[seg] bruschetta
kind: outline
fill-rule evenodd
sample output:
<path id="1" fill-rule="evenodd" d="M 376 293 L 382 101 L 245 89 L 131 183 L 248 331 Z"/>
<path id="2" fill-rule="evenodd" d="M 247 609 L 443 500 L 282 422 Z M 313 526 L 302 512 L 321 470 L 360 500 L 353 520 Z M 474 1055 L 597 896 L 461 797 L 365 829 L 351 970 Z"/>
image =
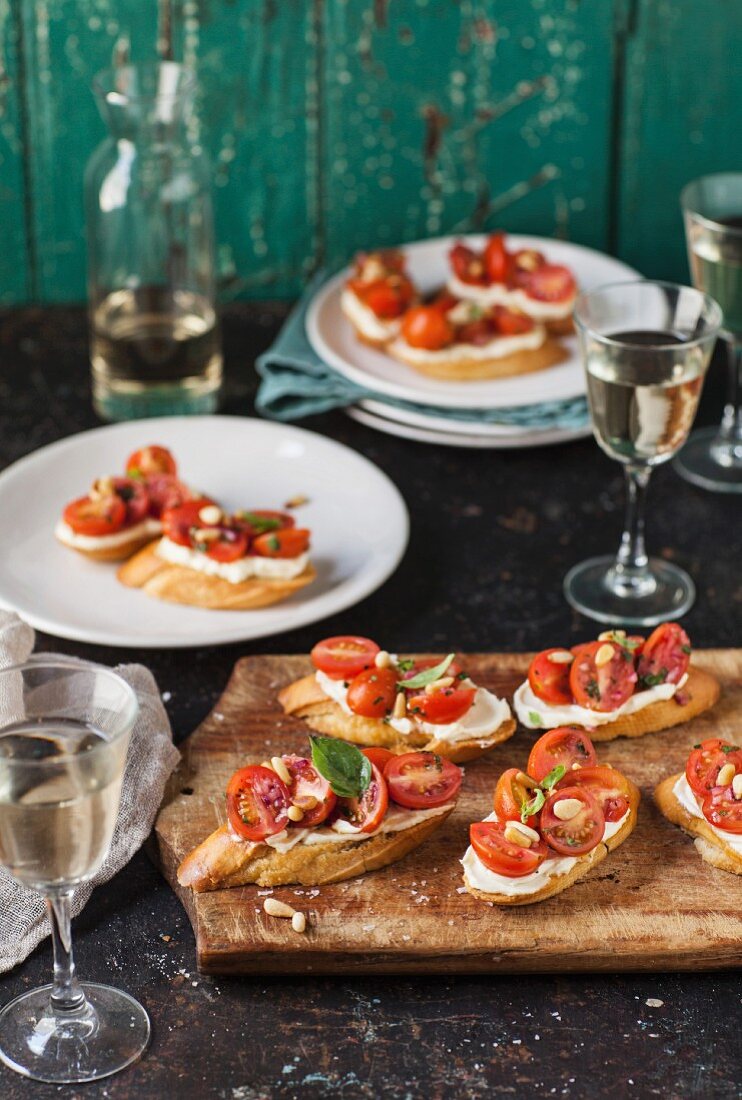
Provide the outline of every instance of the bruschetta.
<path id="1" fill-rule="evenodd" d="M 340 305 L 343 312 L 352 325 L 359 340 L 371 346 L 382 348 L 399 333 L 402 314 L 419 299 L 417 291 L 406 271 L 404 254 L 399 250 L 392 249 L 361 253 L 356 256 L 352 274 L 345 284 L 341 293 Z"/>
<path id="2" fill-rule="evenodd" d="M 117 576 L 123 585 L 144 590 L 147 595 L 171 602 L 219 610 L 247 610 L 266 606 L 285 599 L 314 580 L 316 573 L 309 560 L 310 531 L 296 528 L 293 517 L 283 512 L 256 510 L 227 514 L 215 504 L 202 501 L 188 501 L 174 508 L 166 509 L 162 516 L 162 537 L 149 543 L 120 567 Z"/>
<path id="3" fill-rule="evenodd" d="M 484 308 L 500 305 L 519 309 L 534 320 L 545 325 L 552 334 L 567 334 L 573 330 L 572 314 L 578 291 L 576 280 L 569 268 L 549 262 L 542 252 L 532 249 L 508 250 L 505 233 L 498 232 L 491 235 L 482 251 L 477 251 L 459 240 L 448 253 L 451 271 L 448 283 L 449 292 L 461 298 L 467 299 Z"/>
<path id="4" fill-rule="evenodd" d="M 403 316 L 399 333 L 387 346 L 388 354 L 419 372 L 432 377 L 448 380 L 474 380 L 498 378 L 537 371 L 553 366 L 567 358 L 566 350 L 548 336 L 545 327 L 517 308 L 503 305 L 483 306 L 448 294 L 443 294 L 428 304 L 410 308 Z"/>
<path id="5" fill-rule="evenodd" d="M 356 744 L 384 747 L 398 753 L 417 747 L 450 760 L 464 762 L 480 756 L 513 734 L 516 727 L 507 702 L 472 681 L 452 653 L 443 660 L 402 659 L 382 650 L 373 640 L 360 636 L 337 636 L 320 641 L 311 652 L 314 672 L 282 688 L 278 698 L 286 713 L 304 719 L 312 729 Z"/>
<path id="6" fill-rule="evenodd" d="M 551 648 L 538 653 L 530 664 L 527 679 L 514 693 L 514 707 L 522 726 L 534 729 L 572 725 L 588 729 L 593 740 L 604 741 L 620 737 L 635 737 L 669 728 L 690 720 L 712 706 L 719 697 L 720 687 L 715 678 L 691 663 L 691 645 L 687 633 L 676 623 L 663 623 L 647 639 L 618 630 L 603 631 L 596 641 L 580 644 L 571 648 Z"/>
<path id="7" fill-rule="evenodd" d="M 170 451 L 160 445 L 149 445 L 134 452 L 127 461 L 124 476 L 98 477 L 86 496 L 75 499 L 67 505 L 55 529 L 55 536 L 64 545 L 90 558 L 101 561 L 121 561 L 129 557 L 161 532 L 161 516 L 164 509 L 201 496 L 178 479 L 176 462 Z"/>
<path id="8" fill-rule="evenodd" d="M 533 745 L 525 773 L 513 767 L 501 774 L 494 791 L 494 813 L 470 826 L 470 844 L 462 861 L 465 889 L 478 898 L 497 905 L 510 906 L 531 904 L 558 894 L 582 878 L 630 835 L 635 827 L 640 796 L 638 789 L 628 778 L 608 765 L 598 765 L 595 749 L 584 732 L 567 729 L 550 731 Z"/>
<path id="9" fill-rule="evenodd" d="M 655 788 L 655 800 L 665 817 L 694 838 L 695 847 L 702 858 L 718 868 L 742 876 L 742 749 L 720 739 L 709 739 L 695 746 L 687 761 L 684 773 L 669 776 Z"/>
<path id="10" fill-rule="evenodd" d="M 238 770 L 229 781 L 226 797 L 226 822 L 187 855 L 178 868 L 178 883 L 199 892 L 243 885 L 277 886 L 293 883 L 315 886 L 355 877 L 397 861 L 420 844 L 443 823 L 454 808 L 463 773 L 459 767 L 428 752 L 397 756 L 379 749 L 363 750 L 332 738 L 312 737 L 311 758 L 288 754 Z"/>

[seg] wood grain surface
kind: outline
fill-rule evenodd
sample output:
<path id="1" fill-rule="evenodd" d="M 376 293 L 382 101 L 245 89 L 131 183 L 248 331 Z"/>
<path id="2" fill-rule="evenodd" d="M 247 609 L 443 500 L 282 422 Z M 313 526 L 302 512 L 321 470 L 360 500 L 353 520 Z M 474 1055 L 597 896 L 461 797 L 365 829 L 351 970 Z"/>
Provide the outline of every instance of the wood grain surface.
<path id="1" fill-rule="evenodd" d="M 271 893 L 307 913 L 310 928 L 304 936 L 294 933 L 287 921 L 266 916 L 261 907 L 265 893 L 252 886 L 197 895 L 177 886 L 176 869 L 183 856 L 223 821 L 225 784 L 235 768 L 273 754 L 304 749 L 307 729 L 301 721 L 282 716 L 274 698 L 282 685 L 309 670 L 304 657 L 263 656 L 238 660 L 221 700 L 183 747 L 183 761 L 172 780 L 157 822 L 153 844 L 162 870 L 184 904 L 195 930 L 198 968 L 210 973 L 476 973 L 709 969 L 739 965 L 742 958 L 742 883 L 699 859 L 689 838 L 659 815 L 650 793 L 662 776 L 681 769 L 691 744 L 711 735 L 739 739 L 742 704 L 742 650 L 708 650 L 695 653 L 694 661 L 721 679 L 723 697 L 712 711 L 674 730 L 599 746 L 599 758 L 626 772 L 643 790 L 638 825 L 633 835 L 590 876 L 561 895 L 535 906 L 502 911 L 462 893 L 460 860 L 468 843 L 468 824 L 489 812 L 495 779 L 506 766 L 524 766 L 534 734 L 523 730 L 483 759 L 469 765 L 457 810 L 427 843 L 398 864 L 359 879 L 323 888 L 281 887 Z M 488 654 L 466 657 L 466 665 L 477 682 L 508 696 L 522 679 L 529 656 Z"/>

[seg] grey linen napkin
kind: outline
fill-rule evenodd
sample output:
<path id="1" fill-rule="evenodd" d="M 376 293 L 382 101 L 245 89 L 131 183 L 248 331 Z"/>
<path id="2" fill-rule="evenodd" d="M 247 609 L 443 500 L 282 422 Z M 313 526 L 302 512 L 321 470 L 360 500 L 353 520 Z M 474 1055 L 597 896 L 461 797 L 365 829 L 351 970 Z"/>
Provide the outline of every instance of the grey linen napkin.
<path id="1" fill-rule="evenodd" d="M 178 762 L 180 754 L 173 744 L 170 725 L 156 682 L 150 671 L 140 664 L 120 665 L 114 670 L 133 688 L 139 703 L 139 712 L 130 740 L 122 788 L 121 804 L 110 850 L 103 864 L 93 879 L 75 890 L 71 906 L 73 918 L 81 912 L 95 887 L 110 880 L 132 857 L 141 846 L 152 828 L 162 797 L 166 781 Z M 45 903 L 40 895 L 16 883 L 4 868 L 0 867 L 0 972 L 7 971 L 22 961 L 49 932 Z M 35 638 L 34 631 L 14 613 L 0 610 L 0 669 L 23 662 L 32 654 Z"/>

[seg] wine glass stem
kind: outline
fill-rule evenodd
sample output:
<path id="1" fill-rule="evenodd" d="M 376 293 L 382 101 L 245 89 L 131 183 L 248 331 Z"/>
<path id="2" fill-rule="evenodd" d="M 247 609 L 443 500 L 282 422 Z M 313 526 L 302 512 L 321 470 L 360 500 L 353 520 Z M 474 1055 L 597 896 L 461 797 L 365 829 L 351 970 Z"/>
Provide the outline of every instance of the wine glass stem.
<path id="1" fill-rule="evenodd" d="M 625 468 L 627 497 L 625 523 L 621 542 L 616 561 L 616 570 L 625 580 L 639 584 L 648 576 L 648 560 L 645 548 L 644 530 L 646 493 L 651 471 L 649 466 L 629 464 Z"/>
<path id="2" fill-rule="evenodd" d="M 47 896 L 46 902 L 51 928 L 53 946 L 54 970 L 51 998 L 51 1005 L 53 1013 L 78 1011 L 85 1002 L 85 996 L 77 981 L 72 946 L 71 921 L 71 890 Z"/>
<path id="3" fill-rule="evenodd" d="M 721 435 L 725 442 L 742 447 L 742 409 L 740 401 L 742 394 L 742 342 L 730 339 L 728 343 L 729 369 L 729 378 L 728 399 L 724 409 L 721 431 Z"/>

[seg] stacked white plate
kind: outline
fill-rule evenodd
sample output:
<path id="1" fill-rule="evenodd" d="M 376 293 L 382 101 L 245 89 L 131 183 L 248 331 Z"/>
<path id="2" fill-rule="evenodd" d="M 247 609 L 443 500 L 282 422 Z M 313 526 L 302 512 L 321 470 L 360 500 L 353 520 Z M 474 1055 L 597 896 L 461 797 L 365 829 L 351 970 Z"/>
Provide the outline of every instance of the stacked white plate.
<path id="1" fill-rule="evenodd" d="M 561 423 L 557 415 L 548 425 L 528 423 L 528 409 L 533 406 L 534 422 L 540 405 L 574 400 L 585 396 L 585 383 L 576 334 L 560 338 L 569 355 L 565 362 L 538 372 L 501 379 L 463 382 L 435 380 L 358 341 L 352 327 L 340 309 L 340 293 L 350 273 L 347 268 L 323 286 L 308 307 L 306 319 L 307 336 L 316 353 L 343 376 L 379 396 L 359 400 L 346 411 L 353 419 L 393 435 L 450 446 L 492 448 L 530 447 L 562 442 L 590 434 L 587 418 L 576 424 L 573 416 Z M 584 246 L 538 237 L 508 235 L 510 249 L 535 249 L 545 253 L 549 261 L 570 267 L 583 291 L 608 283 L 641 277 L 635 270 L 613 258 Z M 470 236 L 463 238 L 446 237 L 404 245 L 410 275 L 425 295 L 444 285 L 448 274 L 448 252 L 457 238 L 473 247 L 482 249 L 486 236 Z M 503 412 L 503 422 L 498 422 L 497 411 L 518 409 L 522 424 L 507 423 L 509 415 Z M 457 410 L 482 410 L 482 417 L 457 416 Z M 399 400 L 418 406 L 399 405 Z"/>

